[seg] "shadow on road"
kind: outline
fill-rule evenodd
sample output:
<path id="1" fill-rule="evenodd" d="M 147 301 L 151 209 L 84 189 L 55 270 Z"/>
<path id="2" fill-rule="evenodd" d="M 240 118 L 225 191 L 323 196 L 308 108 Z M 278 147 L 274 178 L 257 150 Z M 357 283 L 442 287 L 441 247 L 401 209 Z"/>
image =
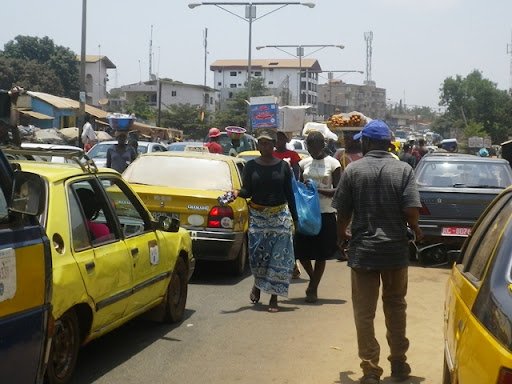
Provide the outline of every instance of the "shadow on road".
<path id="1" fill-rule="evenodd" d="M 196 312 L 192 310 L 186 310 L 182 322 L 174 324 L 161 323 L 145 319 L 141 317 L 136 318 L 119 328 L 91 342 L 81 349 L 79 353 L 76 370 L 70 383 L 79 384 L 84 384 L 93 382 L 120 365 L 121 365 L 156 341 L 160 339 L 172 342 L 181 342 L 181 340 L 168 335 L 173 330 L 178 327 Z"/>
<path id="2" fill-rule="evenodd" d="M 352 371 L 345 371 L 340 373 L 340 377 L 339 381 L 334 382 L 337 384 L 359 384 L 362 374 L 357 376 L 356 380 L 348 376 L 353 376 L 357 374 Z M 418 384 L 424 382 L 425 378 L 421 377 L 411 376 L 406 380 L 399 382 L 395 381 L 389 376 L 385 377 L 381 377 L 381 383 L 384 384 L 396 383 L 407 384 Z"/>
<path id="3" fill-rule="evenodd" d="M 224 262 L 217 262 L 201 260 L 197 262 L 195 271 L 189 283 L 190 284 L 213 285 L 234 285 L 251 275 L 249 267 L 247 267 L 242 275 L 238 276 L 234 276 L 230 273 L 228 264 Z"/>

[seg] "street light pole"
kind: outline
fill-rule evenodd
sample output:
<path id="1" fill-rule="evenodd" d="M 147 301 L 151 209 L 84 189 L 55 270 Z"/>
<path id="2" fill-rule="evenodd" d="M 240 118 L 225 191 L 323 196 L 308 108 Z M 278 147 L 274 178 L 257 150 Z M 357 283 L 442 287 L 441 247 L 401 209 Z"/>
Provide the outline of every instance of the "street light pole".
<path id="1" fill-rule="evenodd" d="M 86 98 L 85 75 L 86 51 L 86 24 L 87 4 L 87 0 L 82 0 L 82 18 L 81 41 L 81 50 L 80 73 L 80 82 L 79 101 L 78 126 L 78 132 L 77 143 L 79 147 L 83 146 L 81 139 L 82 132 L 85 121 L 85 104 Z"/>
<path id="2" fill-rule="evenodd" d="M 329 47 L 333 47 L 341 49 L 344 49 L 344 45 L 338 44 L 339 45 L 329 44 L 321 44 L 305 45 L 299 44 L 301 45 L 273 45 L 257 46 L 256 49 L 259 50 L 265 48 L 275 48 L 287 54 L 299 59 L 298 84 L 298 94 L 297 92 L 298 105 L 302 105 L 302 93 L 301 89 L 302 77 L 302 57 L 304 57 L 304 48 L 319 48 L 305 56 L 308 56 L 319 51 L 320 50 Z M 297 48 L 297 54 L 295 55 L 282 48 Z M 307 77 L 306 79 L 306 85 L 307 83 Z"/>
<path id="3" fill-rule="evenodd" d="M 292 1 L 282 2 L 257 1 L 255 2 L 251 1 L 247 2 L 220 2 L 212 1 L 210 2 L 203 2 L 189 3 L 188 6 L 191 9 L 204 5 L 212 5 L 217 7 L 245 21 L 249 23 L 248 50 L 247 75 L 247 86 L 248 100 L 249 107 L 252 94 L 251 74 L 252 70 L 252 25 L 253 21 L 260 19 L 285 7 L 291 5 L 302 5 L 311 8 L 315 8 L 315 3 L 309 2 Z M 259 17 L 256 17 L 256 5 L 269 6 L 278 6 L 278 7 L 266 13 Z M 245 18 L 223 7 L 226 6 L 234 6 L 232 5 L 245 6 Z"/>

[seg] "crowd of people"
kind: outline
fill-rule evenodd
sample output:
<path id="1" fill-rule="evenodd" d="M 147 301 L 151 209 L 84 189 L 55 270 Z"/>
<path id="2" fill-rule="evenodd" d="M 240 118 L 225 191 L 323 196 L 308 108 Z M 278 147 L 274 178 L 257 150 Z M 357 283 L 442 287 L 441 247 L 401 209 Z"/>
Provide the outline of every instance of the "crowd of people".
<path id="1" fill-rule="evenodd" d="M 400 162 L 392 152 L 392 132 L 384 121 L 373 120 L 364 127 L 359 134 L 345 136 L 346 151 L 335 154 L 327 147 L 322 133 L 313 131 L 305 138 L 310 157 L 300 160 L 296 153 L 286 148 L 287 133 L 264 129 L 256 135 L 261 156 L 249 161 L 244 169 L 242 189 L 233 191 L 233 198 L 240 197 L 249 199 L 249 263 L 255 281 L 248 297 L 255 304 L 259 303 L 262 293 L 270 295 L 268 311 L 272 313 L 279 312 L 278 297 L 287 297 L 294 270 L 294 263 L 298 260 L 308 275 L 309 283 L 305 292 L 305 301 L 310 303 L 319 300 L 318 290 L 327 260 L 335 258 L 341 249 L 348 254 L 348 265 L 351 269 L 352 300 L 359 356 L 363 373 L 361 384 L 379 384 L 383 369 L 379 365 L 380 347 L 374 333 L 374 319 L 381 285 L 392 379 L 404 380 L 410 376 L 411 369 L 407 361 L 408 340 L 406 334 L 406 300 L 408 276 L 409 248 L 408 228 L 414 232 L 417 239 L 423 238 L 418 224 L 420 201 L 413 170 L 419 158 L 425 154 L 422 141 L 417 147 L 405 146 Z M 314 237 L 296 231 L 298 216 L 292 188 L 292 178 L 315 183 L 320 199 L 321 229 Z"/>

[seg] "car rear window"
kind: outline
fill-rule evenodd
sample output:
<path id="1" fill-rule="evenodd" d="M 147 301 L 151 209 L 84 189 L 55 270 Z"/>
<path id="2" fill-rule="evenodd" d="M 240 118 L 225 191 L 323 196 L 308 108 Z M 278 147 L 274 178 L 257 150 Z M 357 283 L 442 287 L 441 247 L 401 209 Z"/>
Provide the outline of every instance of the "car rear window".
<path id="1" fill-rule="evenodd" d="M 427 161 L 417 174 L 417 182 L 419 186 L 442 187 L 486 187 L 505 188 L 512 183 L 510 174 L 507 170 L 507 164 L 485 162 L 457 161 Z"/>
<path id="2" fill-rule="evenodd" d="M 131 183 L 161 186 L 173 188 L 212 190 L 219 190 L 228 191 L 233 189 L 229 166 L 226 162 L 217 160 L 186 157 L 145 156 L 139 158 L 129 166 L 123 174 L 124 178 Z"/>

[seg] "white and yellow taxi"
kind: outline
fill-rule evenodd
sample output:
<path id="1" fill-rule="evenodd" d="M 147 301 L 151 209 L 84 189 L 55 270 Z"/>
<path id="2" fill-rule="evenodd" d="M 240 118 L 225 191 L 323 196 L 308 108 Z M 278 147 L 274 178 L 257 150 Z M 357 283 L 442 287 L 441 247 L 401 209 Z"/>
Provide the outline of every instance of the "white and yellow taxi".
<path id="1" fill-rule="evenodd" d="M 51 244 L 53 271 L 52 313 L 56 321 L 47 373 L 48 381 L 52 383 L 65 383 L 69 381 L 75 367 L 80 346 L 118 327 L 132 318 L 151 309 L 153 318 L 177 323 L 183 318 L 187 297 L 188 281 L 195 265 L 189 233 L 168 217 L 155 222 L 150 213 L 136 194 L 116 171 L 103 169 L 81 165 L 15 160 L 13 166 L 40 176 L 44 182 L 44 192 L 40 197 L 45 206 L 40 218 Z"/>
<path id="2" fill-rule="evenodd" d="M 464 384 L 512 384 L 512 188 L 508 188 L 495 199 L 480 218 L 465 243 L 453 267 L 447 284 L 444 321 L 445 350 L 443 384 L 457 383 Z"/>

